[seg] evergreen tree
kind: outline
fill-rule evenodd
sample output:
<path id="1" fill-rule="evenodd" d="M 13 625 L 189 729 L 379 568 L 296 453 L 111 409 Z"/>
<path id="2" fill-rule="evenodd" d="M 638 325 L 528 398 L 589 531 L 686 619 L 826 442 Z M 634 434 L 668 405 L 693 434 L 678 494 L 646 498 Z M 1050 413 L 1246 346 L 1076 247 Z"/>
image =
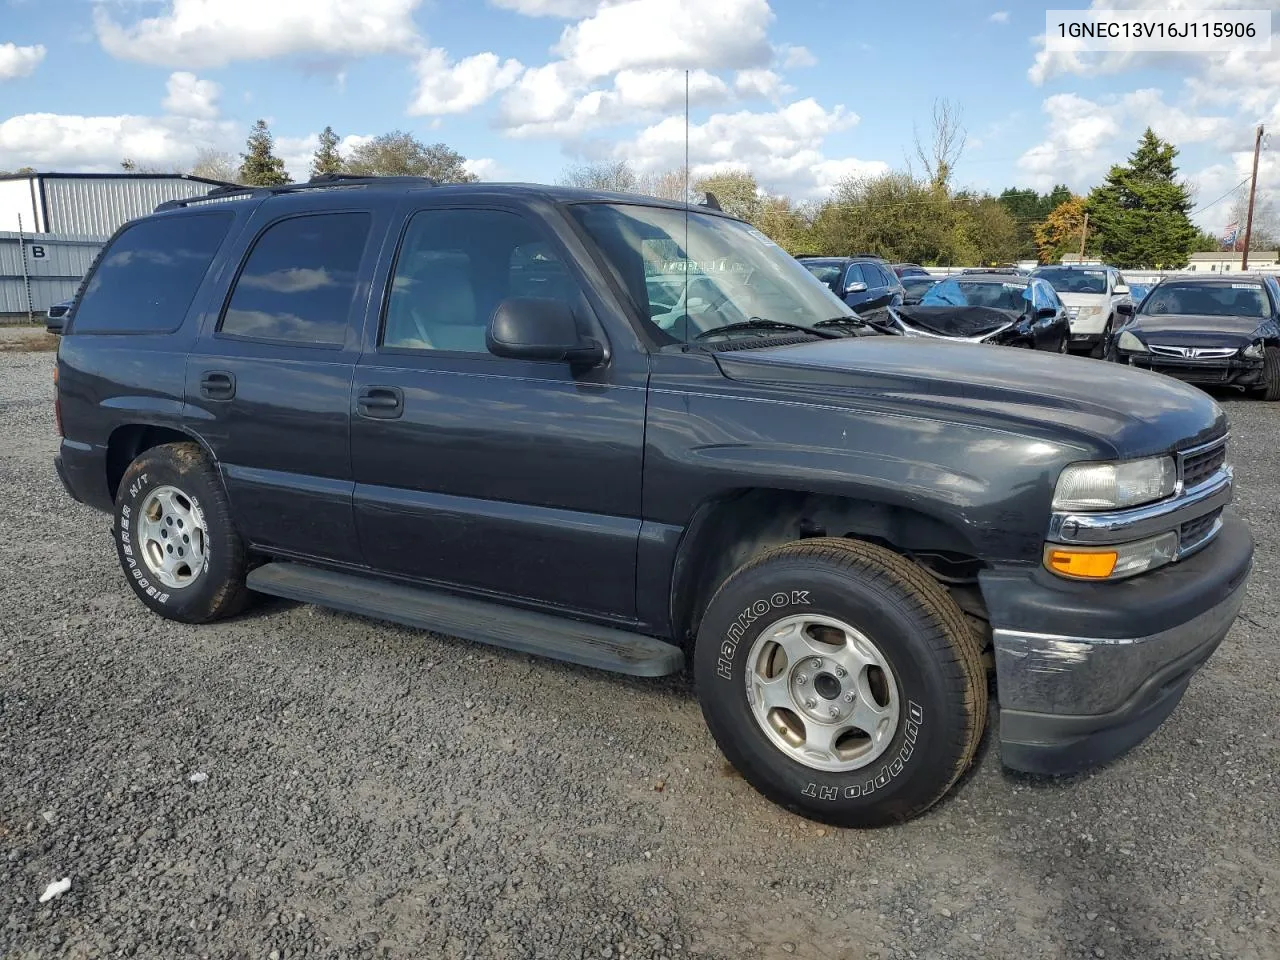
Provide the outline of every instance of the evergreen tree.
<path id="1" fill-rule="evenodd" d="M 326 126 L 319 136 L 319 146 L 314 155 L 309 172 L 313 178 L 318 176 L 336 174 L 343 172 L 344 167 L 342 158 L 338 151 L 339 138 L 330 126 Z"/>
<path id="2" fill-rule="evenodd" d="M 1188 255 L 1195 245 L 1199 232 L 1188 216 L 1192 204 L 1187 187 L 1176 180 L 1178 150 L 1173 144 L 1163 141 L 1148 127 L 1127 164 L 1113 166 L 1102 185 L 1094 188 L 1089 195 L 1085 207 L 1090 216 L 1089 228 L 1102 259 L 1121 268 L 1180 268 L 1188 262 Z"/>
<path id="3" fill-rule="evenodd" d="M 247 185 L 262 186 L 274 186 L 288 183 L 289 179 L 284 167 L 284 161 L 273 154 L 274 140 L 264 119 L 259 119 L 254 125 L 246 143 L 247 151 L 241 155 L 242 161 L 239 172 L 239 181 Z"/>

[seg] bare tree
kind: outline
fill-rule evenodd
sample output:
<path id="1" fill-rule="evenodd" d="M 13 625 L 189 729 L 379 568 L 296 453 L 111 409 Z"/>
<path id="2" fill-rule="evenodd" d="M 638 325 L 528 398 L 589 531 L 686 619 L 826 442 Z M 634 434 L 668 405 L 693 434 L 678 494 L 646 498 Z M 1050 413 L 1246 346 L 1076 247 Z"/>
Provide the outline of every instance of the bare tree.
<path id="1" fill-rule="evenodd" d="M 683 166 L 664 172 L 649 174 L 642 177 L 636 191 L 649 196 L 676 201 L 683 201 L 686 197 L 686 174 Z"/>
<path id="2" fill-rule="evenodd" d="M 238 182 L 238 164 L 233 154 L 208 147 L 201 147 L 197 152 L 195 162 L 190 171 L 191 175 L 209 179 L 232 183 Z"/>
<path id="3" fill-rule="evenodd" d="M 1250 242 L 1250 251 L 1275 250 L 1280 241 L 1280 215 L 1271 199 L 1260 194 L 1256 198 Z M 1238 251 L 1243 250 L 1244 234 L 1248 204 L 1248 189 L 1241 189 L 1233 201 L 1228 222 L 1237 224 L 1237 237 L 1232 249 Z"/>
<path id="4" fill-rule="evenodd" d="M 584 189 L 620 192 L 639 192 L 639 178 L 626 160 L 612 161 L 574 166 L 566 169 L 561 177 L 561 185 Z"/>
<path id="5" fill-rule="evenodd" d="M 967 133 L 963 123 L 963 108 L 944 97 L 934 101 L 932 116 L 932 139 L 927 147 L 921 140 L 918 128 L 913 124 L 915 155 L 922 165 L 926 177 L 935 188 L 946 188 L 949 184 L 955 166 L 962 155 L 967 141 Z"/>

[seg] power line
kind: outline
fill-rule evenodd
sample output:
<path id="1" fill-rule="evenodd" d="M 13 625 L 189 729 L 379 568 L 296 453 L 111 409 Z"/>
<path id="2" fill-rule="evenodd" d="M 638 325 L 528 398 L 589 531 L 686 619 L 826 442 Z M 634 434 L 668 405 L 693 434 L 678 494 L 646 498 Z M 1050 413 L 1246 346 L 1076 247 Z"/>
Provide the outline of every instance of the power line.
<path id="1" fill-rule="evenodd" d="M 1233 194 L 1242 186 L 1250 181 L 1251 177 L 1247 177 L 1215 200 L 1209 203 L 1196 208 L 1189 213 L 1188 217 L 1215 205 Z"/>

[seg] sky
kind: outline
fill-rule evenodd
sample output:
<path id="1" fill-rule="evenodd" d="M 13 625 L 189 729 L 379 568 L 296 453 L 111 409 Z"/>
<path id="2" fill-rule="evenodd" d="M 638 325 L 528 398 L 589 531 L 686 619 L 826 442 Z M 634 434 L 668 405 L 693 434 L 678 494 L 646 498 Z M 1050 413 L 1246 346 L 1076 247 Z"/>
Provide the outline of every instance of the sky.
<path id="1" fill-rule="evenodd" d="M 1018 0 L 874 3 L 851 0 L 0 0 L 0 170 L 30 165 L 45 171 L 117 171 L 122 158 L 165 169 L 189 167 L 201 147 L 238 153 L 254 119 L 266 118 L 292 175 L 305 178 L 318 131 L 331 124 L 347 147 L 396 128 L 453 147 L 483 179 L 555 182 L 572 165 L 625 158 L 640 173 L 670 170 L 683 162 L 685 72 L 691 71 L 690 155 L 693 174 L 745 166 L 768 192 L 821 200 L 840 179 L 903 168 L 912 154 L 915 130 L 927 139 L 934 102 L 944 96 L 960 107 L 968 138 L 953 185 L 997 192 L 1010 185 L 1046 190 L 1059 181 L 1084 192 L 1131 152 L 1146 125 L 1179 145 L 1181 173 L 1195 193 L 1196 221 L 1214 231 L 1224 226 L 1249 171 L 1256 123 L 1280 131 L 1280 36 L 1267 53 L 1063 53 L 1044 50 L 1045 8 Z M 1093 8 L 1280 9 L 1280 0 L 1092 0 Z M 1263 155 L 1258 192 L 1280 203 L 1280 135 Z"/>

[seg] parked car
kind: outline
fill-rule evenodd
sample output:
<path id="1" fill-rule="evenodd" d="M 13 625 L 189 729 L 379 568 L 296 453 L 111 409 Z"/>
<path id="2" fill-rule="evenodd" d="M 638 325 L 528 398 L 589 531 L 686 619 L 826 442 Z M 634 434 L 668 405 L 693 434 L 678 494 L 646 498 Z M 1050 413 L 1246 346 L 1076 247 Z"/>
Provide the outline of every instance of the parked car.
<path id="1" fill-rule="evenodd" d="M 924 276 L 914 275 L 904 276 L 901 280 L 904 291 L 903 305 L 918 304 L 924 295 L 939 282 L 939 278 L 925 274 Z"/>
<path id="2" fill-rule="evenodd" d="M 926 269 L 918 264 L 910 263 L 898 263 L 892 265 L 891 268 L 900 279 L 904 279 L 908 277 L 931 277 Z"/>
<path id="3" fill-rule="evenodd" d="M 1101 357 L 1120 316 L 1116 309 L 1121 305 L 1132 303 L 1132 290 L 1118 270 L 1104 265 L 1056 265 L 1037 268 L 1032 275 L 1050 283 L 1067 308 L 1071 325 L 1071 349 Z"/>
<path id="4" fill-rule="evenodd" d="M 1274 275 L 1234 274 L 1211 277 L 1165 279 L 1152 289 L 1136 312 L 1131 304 L 1121 307 L 1121 313 L 1130 318 L 1111 342 L 1110 359 L 1132 366 L 1152 370 L 1192 383 L 1235 387 L 1255 391 L 1267 400 L 1280 400 L 1280 283 Z"/>
<path id="5" fill-rule="evenodd" d="M 966 268 L 961 271 L 961 275 L 1000 275 L 1029 276 L 1029 271 L 1013 266 L 999 266 L 997 267 L 988 267 Z"/>
<path id="6" fill-rule="evenodd" d="M 824 283 L 849 306 L 861 312 L 902 304 L 905 294 L 901 281 L 885 261 L 876 257 L 860 255 L 851 257 L 813 257 L 805 256 L 797 258 L 812 274 Z"/>
<path id="7" fill-rule="evenodd" d="M 48 308 L 46 318 L 46 329 L 49 333 L 58 334 L 62 333 L 67 319 L 75 302 L 73 298 L 52 305 Z"/>
<path id="8" fill-rule="evenodd" d="M 876 325 L 886 332 L 909 337 L 940 338 L 1067 353 L 1070 331 L 1066 310 L 1047 283 L 1040 280 L 996 273 L 982 273 L 946 278 L 927 291 L 917 306 L 888 308 L 886 319 Z"/>
<path id="9" fill-rule="evenodd" d="M 998 678 L 1000 757 L 1009 768 L 1045 773 L 1081 770 L 1130 749 L 1162 722 L 1231 626 L 1243 599 L 1254 546 L 1247 525 L 1231 512 L 1226 417 L 1212 398 L 1173 380 L 1054 357 L 879 335 L 768 238 L 731 216 L 666 201 L 549 187 L 349 178 L 342 185 L 228 189 L 169 204 L 116 232 L 91 272 L 57 353 L 58 474 L 74 499 L 113 514 L 112 539 L 128 586 L 148 609 L 173 620 L 201 624 L 234 615 L 261 592 L 621 673 L 648 676 L 679 672 L 689 653 L 701 707 L 717 744 L 751 784 L 784 807 L 825 822 L 858 826 L 909 820 L 945 795 L 973 760 L 988 716 L 988 669 Z M 647 276 L 672 259 L 740 265 L 705 277 L 719 292 L 683 337 L 657 324 Z M 583 675 L 603 709 L 631 688 Z"/>

